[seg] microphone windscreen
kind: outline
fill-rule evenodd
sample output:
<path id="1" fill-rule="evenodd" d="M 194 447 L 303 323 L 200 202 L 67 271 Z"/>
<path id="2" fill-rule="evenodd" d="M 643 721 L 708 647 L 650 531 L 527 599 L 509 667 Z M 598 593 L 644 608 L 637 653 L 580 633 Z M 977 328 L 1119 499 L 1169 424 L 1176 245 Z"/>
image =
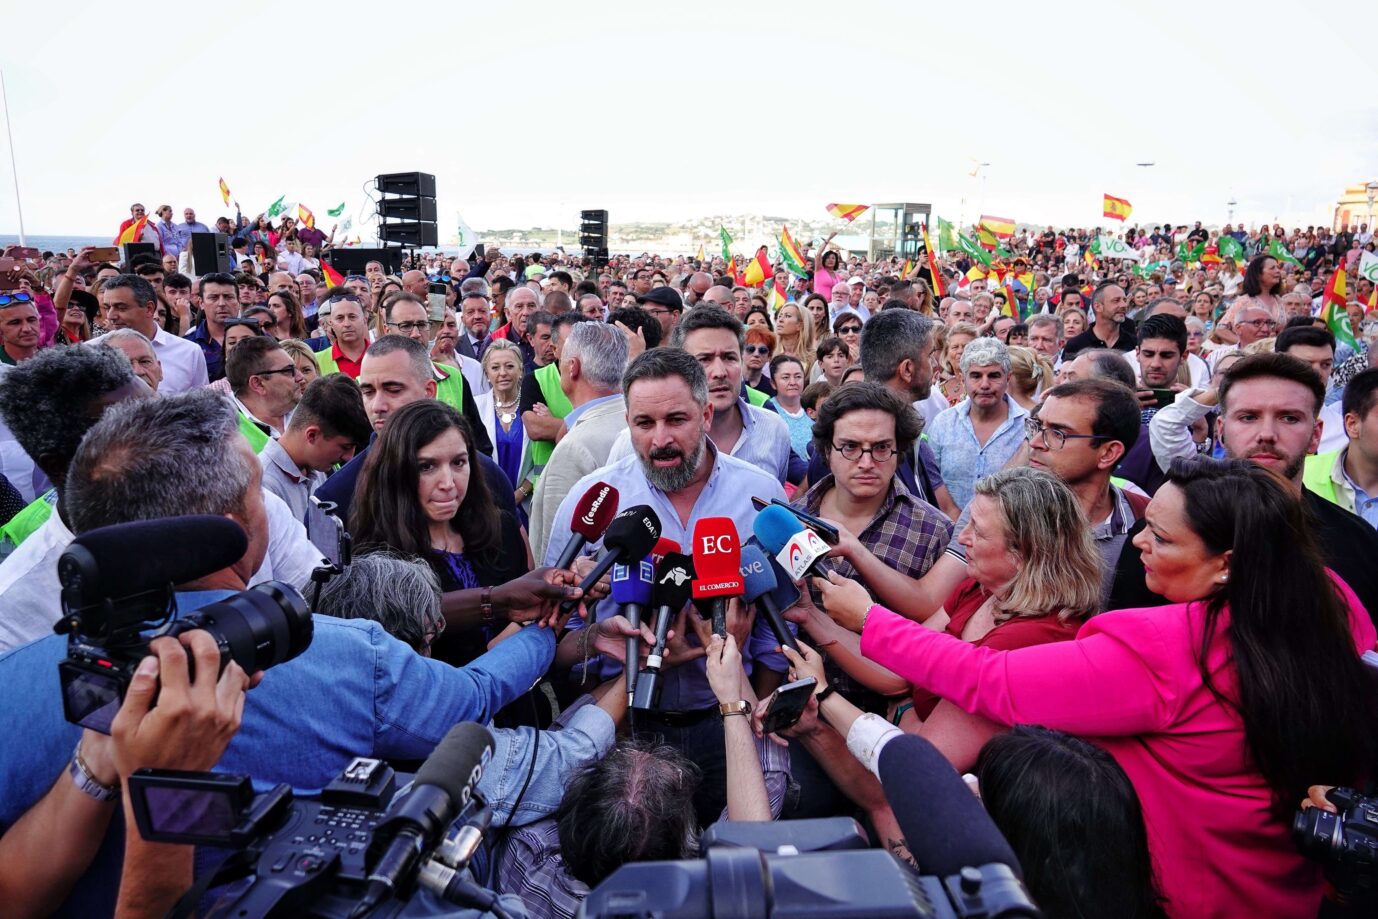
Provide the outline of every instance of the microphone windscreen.
<path id="1" fill-rule="evenodd" d="M 580 499 L 575 508 L 571 520 L 571 531 L 582 536 L 589 542 L 595 542 L 602 537 L 617 513 L 619 500 L 619 491 L 614 487 L 601 481 L 593 484 Z"/>
<path id="2" fill-rule="evenodd" d="M 673 552 L 677 553 L 682 551 L 680 544 L 674 540 L 662 536 L 657 542 L 651 553 L 652 563 L 658 565 L 661 559 L 667 554 Z"/>
<path id="3" fill-rule="evenodd" d="M 617 605 L 634 604 L 645 606 L 651 603 L 652 585 L 654 577 L 654 568 L 650 555 L 638 563 L 630 565 L 617 564 L 613 567 L 611 577 L 611 598 Z"/>
<path id="4" fill-rule="evenodd" d="M 748 542 L 741 550 L 741 573 L 745 583 L 744 602 L 751 603 L 775 590 L 777 583 L 776 576 L 769 559 L 759 547 Z"/>
<path id="5" fill-rule="evenodd" d="M 185 584 L 228 567 L 242 558 L 248 547 L 246 534 L 237 523 L 223 516 L 198 515 L 139 521 L 94 529 L 75 537 L 58 562 L 60 582 L 66 587 L 73 578 L 81 581 L 83 604 L 95 602 L 103 597 L 119 598 L 169 584 Z M 86 583 L 89 574 L 96 574 L 95 583 Z"/>
<path id="6" fill-rule="evenodd" d="M 1009 866 L 1016 876 L 1023 877 L 1016 855 L 979 800 L 968 788 L 956 771 L 929 741 L 915 735 L 905 735 L 888 741 L 881 751 L 878 771 L 885 796 L 921 873 L 945 877 L 957 874 L 965 867 L 977 867 L 995 862 Z"/>
<path id="7" fill-rule="evenodd" d="M 603 538 L 604 550 L 615 554 L 618 560 L 627 563 L 643 558 L 651 552 L 660 536 L 661 527 L 658 515 L 647 505 L 635 505 L 615 515 Z"/>
<path id="8" fill-rule="evenodd" d="M 800 591 L 795 582 L 781 566 L 771 553 L 767 553 L 757 537 L 753 535 L 748 541 L 743 551 L 748 547 L 753 548 L 762 553 L 767 560 L 775 580 L 775 586 L 770 592 L 770 597 L 777 609 L 782 610 L 788 609 L 800 601 Z"/>
<path id="9" fill-rule="evenodd" d="M 665 606 L 677 613 L 690 599 L 695 571 L 692 557 L 681 553 L 668 553 L 656 568 L 653 590 L 653 604 L 658 607 Z"/>
<path id="10" fill-rule="evenodd" d="M 415 784 L 436 786 L 447 794 L 455 808 L 459 809 L 469 798 L 492 754 L 494 743 L 491 733 L 481 725 L 473 722 L 460 722 L 451 729 L 422 764 L 415 777 Z"/>
<path id="11" fill-rule="evenodd" d="M 771 555 L 778 554 L 793 536 L 803 528 L 798 519 L 786 509 L 778 505 L 768 505 L 757 514 L 753 523 L 753 532 L 763 548 Z"/>
<path id="12" fill-rule="evenodd" d="M 729 517 L 709 517 L 698 520 L 694 529 L 692 546 L 696 578 L 693 588 L 693 598 L 698 599 L 742 595 L 744 584 L 740 569 L 741 559 L 741 545 L 734 522 Z"/>

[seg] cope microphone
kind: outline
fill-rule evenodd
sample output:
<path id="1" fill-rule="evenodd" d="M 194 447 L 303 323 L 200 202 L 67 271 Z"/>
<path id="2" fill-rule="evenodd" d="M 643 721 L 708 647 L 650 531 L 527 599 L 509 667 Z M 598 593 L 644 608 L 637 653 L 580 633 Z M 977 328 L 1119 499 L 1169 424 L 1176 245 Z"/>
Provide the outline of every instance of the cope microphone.
<path id="1" fill-rule="evenodd" d="M 632 627 L 639 630 L 645 609 L 650 605 L 654 577 L 653 552 L 635 565 L 617 564 L 613 566 L 611 581 L 611 597 Z M 637 671 L 639 636 L 633 635 L 626 638 L 625 670 L 629 700 L 634 694 Z"/>
<path id="2" fill-rule="evenodd" d="M 634 565 L 651 552 L 660 536 L 661 526 L 658 516 L 649 506 L 644 504 L 630 507 L 615 516 L 603 536 L 603 552 L 596 561 L 594 567 L 578 586 L 585 592 L 603 576 L 616 563 Z M 560 609 L 566 613 L 577 607 L 579 601 L 567 601 L 561 603 Z"/>
<path id="3" fill-rule="evenodd" d="M 777 578 L 770 560 L 758 545 L 749 542 L 741 550 L 741 573 L 745 584 L 744 603 L 757 603 L 780 644 L 798 653 L 797 642 L 782 614 L 781 607 L 777 605 L 774 594 L 777 588 Z M 787 584 L 793 589 L 793 584 L 787 580 Z"/>
<path id="4" fill-rule="evenodd" d="M 558 569 L 567 569 L 587 544 L 602 537 L 617 513 L 619 501 L 619 492 L 615 487 L 600 481 L 593 484 L 583 495 L 574 510 L 570 523 L 574 536 L 566 545 L 555 565 Z"/>
<path id="5" fill-rule="evenodd" d="M 366 861 L 370 866 L 366 891 L 349 918 L 356 919 L 366 915 L 389 896 L 398 893 L 405 894 L 415 880 L 423 858 L 436 848 L 452 822 L 468 802 L 492 754 L 494 744 L 491 734 L 479 724 L 468 722 L 455 725 L 426 760 L 416 775 L 411 792 L 391 806 L 375 830 Z"/>
<path id="6" fill-rule="evenodd" d="M 802 526 L 791 512 L 776 504 L 765 508 L 758 513 L 753 524 L 753 532 L 763 548 L 772 554 L 791 579 L 799 582 L 807 574 L 826 579 L 829 569 L 823 561 L 830 549 L 812 530 Z"/>
<path id="7" fill-rule="evenodd" d="M 692 596 L 696 603 L 708 605 L 715 635 L 726 636 L 726 619 L 725 610 L 727 598 L 743 595 L 744 583 L 741 573 L 741 547 L 735 524 L 728 517 L 710 517 L 699 519 L 694 528 L 692 547 L 696 578 L 692 585 Z"/>
<path id="8" fill-rule="evenodd" d="M 695 571 L 692 557 L 678 552 L 668 552 L 655 569 L 655 577 L 652 589 L 652 603 L 656 608 L 655 631 L 655 645 L 648 656 L 645 668 L 638 674 L 632 707 L 639 710 L 649 710 L 658 707 L 661 689 L 661 670 L 670 622 L 690 599 Z"/>

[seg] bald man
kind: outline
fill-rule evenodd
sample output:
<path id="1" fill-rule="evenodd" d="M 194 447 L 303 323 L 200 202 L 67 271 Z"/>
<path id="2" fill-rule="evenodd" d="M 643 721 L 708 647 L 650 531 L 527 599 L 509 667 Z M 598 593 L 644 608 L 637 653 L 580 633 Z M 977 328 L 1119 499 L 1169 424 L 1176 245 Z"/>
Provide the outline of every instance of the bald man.
<path id="1" fill-rule="evenodd" d="M 403 289 L 425 300 L 428 296 L 429 291 L 427 275 L 422 271 L 413 269 L 404 273 L 401 278 Z"/>
<path id="2" fill-rule="evenodd" d="M 701 302 L 713 303 L 730 312 L 734 309 L 732 289 L 724 286 L 712 286 L 702 295 Z"/>
<path id="3" fill-rule="evenodd" d="M 712 276 L 706 272 L 698 271 L 691 276 L 686 294 L 686 303 L 690 306 L 695 305 L 703 299 L 705 294 L 713 285 Z"/>

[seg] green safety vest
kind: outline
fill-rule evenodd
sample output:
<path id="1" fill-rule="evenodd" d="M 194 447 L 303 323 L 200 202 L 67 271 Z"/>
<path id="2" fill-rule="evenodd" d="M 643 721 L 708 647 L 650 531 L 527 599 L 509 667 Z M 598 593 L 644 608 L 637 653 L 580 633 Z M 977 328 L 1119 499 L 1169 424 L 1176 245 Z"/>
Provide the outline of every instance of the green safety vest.
<path id="1" fill-rule="evenodd" d="M 340 372 L 339 368 L 332 355 L 333 346 L 314 353 L 319 369 L 320 376 L 324 376 Z"/>
<path id="2" fill-rule="evenodd" d="M 1345 507 L 1345 503 L 1330 475 L 1341 451 L 1337 450 L 1320 454 L 1307 456 L 1304 461 L 1303 474 L 1303 486 L 1336 506 Z"/>
<path id="3" fill-rule="evenodd" d="M 443 370 L 433 363 L 433 371 L 438 375 L 443 375 L 442 379 L 437 380 L 436 399 L 449 405 L 462 414 L 463 410 L 464 377 L 458 368 L 449 368 Z"/>
<path id="4" fill-rule="evenodd" d="M 564 419 L 574 408 L 560 386 L 558 363 L 551 363 L 534 371 L 534 375 L 541 392 L 542 400 L 554 417 Z M 556 445 L 552 442 L 534 440 L 530 440 L 529 453 L 532 466 L 538 473 L 548 461 Z"/>
<path id="5" fill-rule="evenodd" d="M 271 438 L 269 434 L 265 433 L 248 415 L 241 411 L 239 415 L 239 429 L 248 441 L 254 453 L 257 454 L 261 452 Z"/>
<path id="6" fill-rule="evenodd" d="M 0 528 L 0 537 L 16 547 L 43 525 L 52 515 L 57 500 L 56 489 L 51 489 L 25 507 Z"/>
<path id="7" fill-rule="evenodd" d="M 748 403 L 757 407 L 763 407 L 770 397 L 764 393 L 747 385 L 746 390 L 746 398 Z"/>

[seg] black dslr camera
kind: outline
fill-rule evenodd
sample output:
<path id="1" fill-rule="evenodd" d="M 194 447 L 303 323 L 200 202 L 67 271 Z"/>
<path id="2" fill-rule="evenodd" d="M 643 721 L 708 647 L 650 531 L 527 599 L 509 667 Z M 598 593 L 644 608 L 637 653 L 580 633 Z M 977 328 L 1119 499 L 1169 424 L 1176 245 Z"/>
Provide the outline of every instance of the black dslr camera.
<path id="1" fill-rule="evenodd" d="M 174 588 L 220 570 L 243 558 L 248 546 L 244 531 L 227 517 L 189 516 L 136 522 L 97 529 L 78 536 L 58 560 L 64 616 L 54 629 L 68 636 L 68 657 L 59 664 L 65 715 L 69 722 L 107 734 L 124 698 L 127 687 L 152 638 L 199 629 L 207 631 L 219 644 L 222 666 L 234 659 L 249 675 L 295 657 L 309 646 L 313 633 L 312 617 L 299 591 L 285 583 L 268 582 L 175 618 Z"/>
<path id="2" fill-rule="evenodd" d="M 1378 798 L 1364 796 L 1350 788 L 1333 788 L 1326 796 L 1340 812 L 1336 815 L 1314 807 L 1300 810 L 1295 814 L 1292 827 L 1292 839 L 1302 854 L 1322 864 L 1326 876 L 1338 893 L 1347 898 L 1372 898 L 1378 891 L 1378 817 Z"/>

